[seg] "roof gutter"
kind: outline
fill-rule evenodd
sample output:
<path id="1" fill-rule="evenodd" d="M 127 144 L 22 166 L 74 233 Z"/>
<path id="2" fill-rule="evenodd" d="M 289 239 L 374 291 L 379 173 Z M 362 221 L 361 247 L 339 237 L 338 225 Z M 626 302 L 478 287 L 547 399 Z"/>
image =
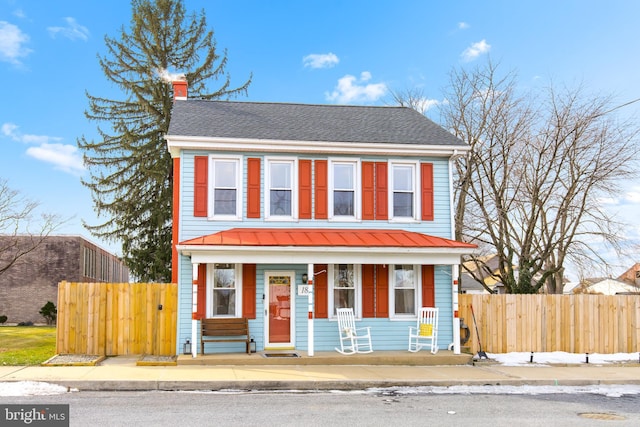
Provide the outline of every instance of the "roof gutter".
<path id="1" fill-rule="evenodd" d="M 471 147 L 464 145 L 441 145 L 385 143 L 357 142 L 307 141 L 256 139 L 246 139 L 211 137 L 203 137 L 172 135 L 165 135 L 168 149 L 172 157 L 180 157 L 180 151 L 187 150 L 232 151 L 293 152 L 311 154 L 357 154 L 380 155 L 416 155 L 440 157 L 448 157 L 468 151 Z"/>

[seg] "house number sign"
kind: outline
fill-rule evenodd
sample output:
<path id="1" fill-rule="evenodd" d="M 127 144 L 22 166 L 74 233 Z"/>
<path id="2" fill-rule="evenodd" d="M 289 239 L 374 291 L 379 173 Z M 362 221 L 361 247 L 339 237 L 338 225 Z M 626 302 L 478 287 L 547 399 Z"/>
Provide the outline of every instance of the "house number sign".
<path id="1" fill-rule="evenodd" d="M 312 285 L 298 285 L 298 296 L 308 296 L 310 292 L 311 286 Z"/>

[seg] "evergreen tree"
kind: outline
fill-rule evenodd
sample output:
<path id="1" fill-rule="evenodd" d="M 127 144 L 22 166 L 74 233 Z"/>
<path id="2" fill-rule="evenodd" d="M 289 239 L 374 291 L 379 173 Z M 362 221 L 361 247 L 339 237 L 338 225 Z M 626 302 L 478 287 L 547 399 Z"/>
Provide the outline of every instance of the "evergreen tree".
<path id="1" fill-rule="evenodd" d="M 85 115 L 90 120 L 107 124 L 108 130 L 98 126 L 99 140 L 95 141 L 82 137 L 77 140 L 91 177 L 82 181 L 91 191 L 95 210 L 104 221 L 96 225 L 85 224 L 86 228 L 94 235 L 110 241 L 122 241 L 123 256 L 133 276 L 142 281 L 171 281 L 172 162 L 163 137 L 168 129 L 173 101 L 173 88 L 166 77 L 171 72 L 184 73 L 189 86 L 190 97 L 205 99 L 225 99 L 246 92 L 252 77 L 236 89 L 230 87 L 230 75 L 226 72 L 227 52 L 218 51 L 213 32 L 207 26 L 204 10 L 187 16 L 182 0 L 132 0 L 132 20 L 128 31 L 122 26 L 118 38 L 104 37 L 108 53 L 98 58 L 105 77 L 123 92 L 123 99 L 118 100 L 95 96 L 87 93 L 89 108 Z M 214 80 L 220 87 L 212 92 L 207 84 Z"/>

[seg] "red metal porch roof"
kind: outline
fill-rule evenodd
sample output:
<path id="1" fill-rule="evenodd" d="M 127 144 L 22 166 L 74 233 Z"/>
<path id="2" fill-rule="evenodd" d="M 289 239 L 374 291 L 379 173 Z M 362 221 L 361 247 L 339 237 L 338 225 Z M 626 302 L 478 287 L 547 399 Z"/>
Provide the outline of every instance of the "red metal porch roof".
<path id="1" fill-rule="evenodd" d="M 282 246 L 317 247 L 331 246 L 338 247 L 423 247 L 462 249 L 472 249 L 477 247 L 476 245 L 424 234 L 420 233 L 401 230 L 362 229 L 324 229 L 302 228 L 288 229 L 266 228 L 235 228 L 181 242 L 180 245 L 227 246 L 277 247 Z"/>

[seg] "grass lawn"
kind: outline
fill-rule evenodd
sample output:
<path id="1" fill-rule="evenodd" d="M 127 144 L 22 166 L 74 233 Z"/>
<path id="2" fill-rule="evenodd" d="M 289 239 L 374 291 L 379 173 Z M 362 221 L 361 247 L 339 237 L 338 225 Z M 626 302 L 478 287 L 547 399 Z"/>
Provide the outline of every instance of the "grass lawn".
<path id="1" fill-rule="evenodd" d="M 56 345 L 56 328 L 53 326 L 0 326 L 0 366 L 37 365 L 47 360 L 55 355 Z"/>

